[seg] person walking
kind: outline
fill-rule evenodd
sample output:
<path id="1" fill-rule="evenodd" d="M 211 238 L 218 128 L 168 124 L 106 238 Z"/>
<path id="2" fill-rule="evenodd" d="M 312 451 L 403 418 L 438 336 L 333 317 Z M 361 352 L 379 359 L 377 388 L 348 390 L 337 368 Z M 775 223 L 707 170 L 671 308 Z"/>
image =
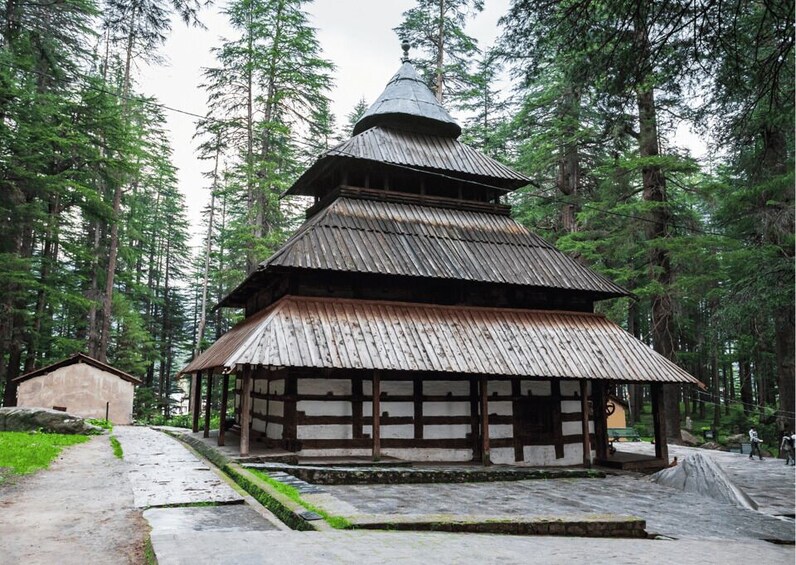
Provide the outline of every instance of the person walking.
<path id="1" fill-rule="evenodd" d="M 761 462 L 763 459 L 760 448 L 760 444 L 762 441 L 758 436 L 757 432 L 754 426 L 752 426 L 749 431 L 749 437 L 751 445 L 751 450 L 749 458 L 752 459 L 756 451 Z"/>
<path id="2" fill-rule="evenodd" d="M 786 459 L 786 465 L 796 465 L 796 460 L 794 457 L 794 435 L 787 431 L 785 431 L 781 443 L 780 448 L 780 452 L 784 454 Z"/>

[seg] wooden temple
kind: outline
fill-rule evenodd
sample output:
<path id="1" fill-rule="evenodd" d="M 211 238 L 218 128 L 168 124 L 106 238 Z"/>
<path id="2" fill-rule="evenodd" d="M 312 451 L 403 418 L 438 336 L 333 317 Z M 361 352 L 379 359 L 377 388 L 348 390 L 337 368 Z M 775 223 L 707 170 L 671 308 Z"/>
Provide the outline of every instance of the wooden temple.
<path id="1" fill-rule="evenodd" d="M 194 376 L 194 432 L 199 429 L 201 379 L 209 379 L 204 433 L 209 425 L 209 396 L 214 376 L 223 380 L 219 442 L 224 444 L 230 376 L 234 376 L 234 422 L 240 433 L 240 455 L 248 455 L 252 440 L 306 457 L 391 457 L 414 461 L 479 461 L 485 464 L 584 465 L 609 457 L 605 408 L 611 384 L 638 383 L 651 385 L 657 457 L 668 464 L 661 393 L 665 385 L 699 381 L 593 310 L 596 301 L 629 295 L 626 290 L 564 254 L 510 218 L 510 207 L 500 202 L 506 194 L 529 183 L 529 179 L 457 140 L 462 130 L 430 92 L 405 55 L 401 68 L 356 126 L 353 137 L 322 154 L 286 193 L 315 197 L 298 232 L 222 301 L 219 306 L 245 309 L 245 318 L 181 371 Z"/>

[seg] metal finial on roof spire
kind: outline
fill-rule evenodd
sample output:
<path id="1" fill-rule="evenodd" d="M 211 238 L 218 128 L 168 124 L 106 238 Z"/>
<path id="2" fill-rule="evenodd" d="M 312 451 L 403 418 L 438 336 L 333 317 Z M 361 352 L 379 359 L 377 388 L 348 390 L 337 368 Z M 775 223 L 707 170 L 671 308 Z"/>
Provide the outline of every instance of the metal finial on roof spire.
<path id="1" fill-rule="evenodd" d="M 401 58 L 402 63 L 410 62 L 409 56 L 408 53 L 411 46 L 409 42 L 406 38 L 403 38 L 401 46 L 403 50 L 403 55 L 402 60 Z"/>

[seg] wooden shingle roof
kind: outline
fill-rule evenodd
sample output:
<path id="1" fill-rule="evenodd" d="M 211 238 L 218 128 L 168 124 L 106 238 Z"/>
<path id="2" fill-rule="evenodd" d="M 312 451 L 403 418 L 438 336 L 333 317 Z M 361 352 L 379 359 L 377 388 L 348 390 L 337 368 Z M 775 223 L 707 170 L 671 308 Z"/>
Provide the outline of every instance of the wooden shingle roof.
<path id="1" fill-rule="evenodd" d="M 456 138 L 461 134 L 461 128 L 440 103 L 418 75 L 413 65 L 406 60 L 397 72 L 390 80 L 382 93 L 355 125 L 353 133 L 358 134 L 374 126 L 382 126 L 397 127 L 410 131 L 430 133 L 434 135 Z"/>
<path id="2" fill-rule="evenodd" d="M 343 142 L 322 154 L 312 166 L 302 174 L 285 194 L 290 195 L 314 195 L 313 181 L 333 160 L 354 159 L 440 173 L 466 181 L 481 182 L 497 190 L 510 191 L 528 184 L 530 179 L 454 138 L 430 135 L 382 127 L 373 127 Z"/>
<path id="3" fill-rule="evenodd" d="M 487 375 L 577 379 L 598 379 L 621 382 L 660 382 L 701 384 L 696 379 L 602 316 L 588 313 L 430 305 L 426 304 L 286 296 L 269 307 L 241 322 L 182 370 L 183 374 L 203 370 L 232 371 L 243 365 L 257 366 L 441 372 L 456 375 Z"/>
<path id="4" fill-rule="evenodd" d="M 260 276 L 271 267 L 282 267 L 434 278 L 530 286 L 589 292 L 604 298 L 629 295 L 628 291 L 568 256 L 509 217 L 498 214 L 385 201 L 340 197 L 309 220 L 273 255 L 261 264 L 249 278 Z M 245 282 L 221 302 L 221 306 L 242 306 L 251 286 Z"/>

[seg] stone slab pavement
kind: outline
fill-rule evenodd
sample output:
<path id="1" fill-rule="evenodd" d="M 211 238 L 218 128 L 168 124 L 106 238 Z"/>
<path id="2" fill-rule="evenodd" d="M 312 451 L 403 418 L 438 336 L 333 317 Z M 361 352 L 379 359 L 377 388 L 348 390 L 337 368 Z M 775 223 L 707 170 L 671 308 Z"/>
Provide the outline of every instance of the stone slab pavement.
<path id="1" fill-rule="evenodd" d="M 675 489 L 657 484 L 642 475 L 622 474 L 599 479 L 565 479 L 486 483 L 441 484 L 357 485 L 323 486 L 329 497 L 324 507 L 328 512 L 354 518 L 364 515 L 415 515 L 440 514 L 452 516 L 485 515 L 496 518 L 524 516 L 529 517 L 563 516 L 572 517 L 605 514 L 635 516 L 647 520 L 647 532 L 677 538 L 718 538 L 730 540 L 749 539 L 794 542 L 794 522 L 734 506 L 705 497 L 687 494 Z"/>
<path id="2" fill-rule="evenodd" d="M 308 565 L 323 564 L 424 564 L 443 565 L 454 564 L 547 565 L 581 563 L 620 565 L 657 565 L 671 563 L 682 565 L 713 563 L 747 565 L 751 561 L 768 565 L 793 565 L 795 548 L 751 540 L 656 540 L 513 536 L 416 532 L 372 532 L 358 531 L 292 532 L 202 532 L 186 533 L 177 538 L 153 532 L 152 540 L 160 565 L 208 565 L 222 563 L 241 565 L 284 564 Z"/>
<path id="3" fill-rule="evenodd" d="M 243 503 L 243 497 L 218 476 L 205 462 L 197 457 L 176 440 L 163 433 L 146 427 L 134 426 L 115 426 L 114 434 L 122 445 L 125 460 L 128 465 L 128 475 L 132 484 L 135 505 L 140 508 L 197 503 Z"/>
<path id="4" fill-rule="evenodd" d="M 220 472 L 195 455 L 180 442 L 162 432 L 144 427 L 114 427 L 114 433 L 122 445 L 136 507 L 144 509 L 143 516 L 151 527 L 150 537 L 159 565 L 181 562 L 184 555 L 192 554 L 194 548 L 188 546 L 189 540 L 199 538 L 198 555 L 194 563 L 237 563 L 220 557 L 204 561 L 205 546 L 202 541 L 209 535 L 249 535 L 261 532 L 287 530 L 286 526 L 248 495 L 234 488 Z M 230 546 L 226 541 L 216 540 L 215 551 L 232 547 L 232 554 L 243 549 Z"/>

